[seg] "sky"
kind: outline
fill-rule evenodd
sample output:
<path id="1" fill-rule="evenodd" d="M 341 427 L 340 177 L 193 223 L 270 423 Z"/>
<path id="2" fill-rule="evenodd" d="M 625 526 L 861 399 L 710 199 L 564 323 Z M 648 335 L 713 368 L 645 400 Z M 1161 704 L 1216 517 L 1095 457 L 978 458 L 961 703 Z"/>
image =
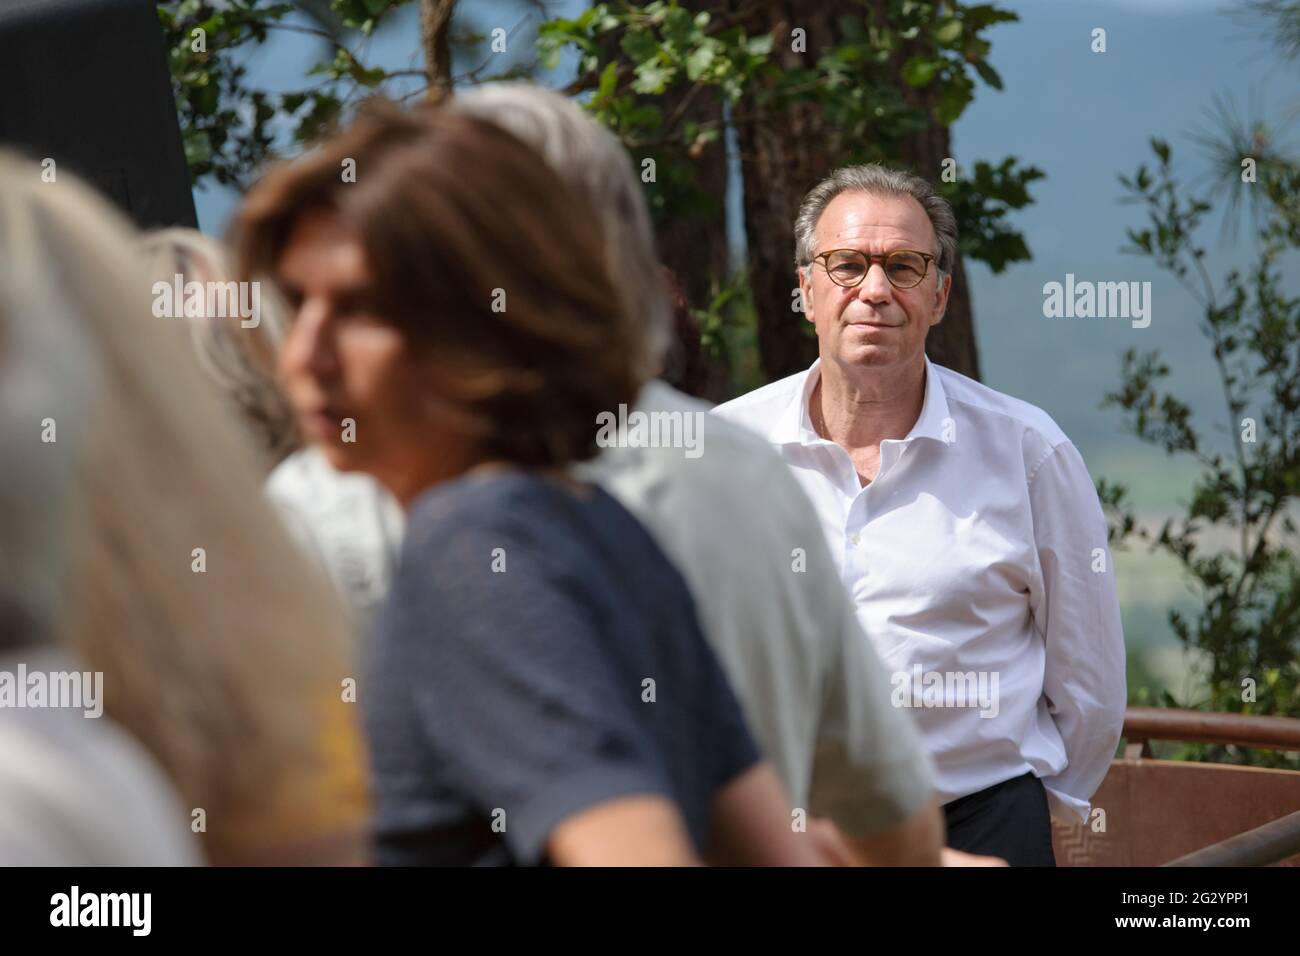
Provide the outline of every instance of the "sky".
<path id="1" fill-rule="evenodd" d="M 1155 0 L 1088 4 L 1040 0 L 1012 4 L 1022 22 L 999 27 L 993 34 L 993 63 L 1004 79 L 1004 92 L 982 92 L 953 129 L 953 147 L 959 161 L 1015 155 L 1048 174 L 1032 188 L 1036 203 L 1012 216 L 1035 256 L 998 277 L 977 264 L 971 279 L 985 379 L 1050 409 L 1080 444 L 1096 452 L 1107 427 L 1082 398 L 1113 385 L 1116 362 L 1100 364 L 1127 347 L 1168 352 L 1177 378 L 1208 409 L 1208 354 L 1195 330 L 1199 313 L 1192 299 L 1145 260 L 1122 252 L 1125 227 L 1143 224 L 1141 208 L 1122 204 L 1123 191 L 1116 177 L 1153 160 L 1148 141 L 1155 135 L 1170 141 L 1182 178 L 1196 184 L 1206 173 L 1207 162 L 1188 134 L 1215 126 L 1206 109 L 1224 94 L 1239 106 L 1277 117 L 1300 102 L 1300 64 L 1282 61 L 1256 31 L 1222 14 L 1220 4 Z M 1152 325 L 1140 330 L 1121 320 L 1045 319 L 1041 308 L 1043 283 L 1063 280 L 1068 272 L 1078 279 L 1152 281 Z M 1229 242 L 1214 225 L 1205 234 L 1214 274 L 1251 262 L 1255 251 L 1247 229 Z M 1097 55 L 1088 48 L 1093 27 L 1107 29 L 1107 52 Z M 1052 376 L 1037 375 L 1027 366 L 1051 365 Z"/>

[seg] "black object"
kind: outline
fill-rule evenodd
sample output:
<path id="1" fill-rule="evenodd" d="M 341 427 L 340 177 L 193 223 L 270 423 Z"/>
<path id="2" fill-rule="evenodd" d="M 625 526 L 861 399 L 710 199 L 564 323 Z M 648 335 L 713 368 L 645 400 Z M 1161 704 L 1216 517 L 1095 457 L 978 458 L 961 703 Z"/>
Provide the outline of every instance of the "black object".
<path id="1" fill-rule="evenodd" d="M 944 807 L 948 847 L 968 853 L 1001 857 L 1011 866 L 1055 866 L 1050 813 L 1044 784 L 1031 772 L 947 803 Z"/>
<path id="2" fill-rule="evenodd" d="M 54 158 L 58 173 L 71 172 L 90 182 L 143 228 L 177 225 L 198 226 L 157 14 L 152 0 L 0 0 L 0 146 L 16 149 L 35 160 Z"/>

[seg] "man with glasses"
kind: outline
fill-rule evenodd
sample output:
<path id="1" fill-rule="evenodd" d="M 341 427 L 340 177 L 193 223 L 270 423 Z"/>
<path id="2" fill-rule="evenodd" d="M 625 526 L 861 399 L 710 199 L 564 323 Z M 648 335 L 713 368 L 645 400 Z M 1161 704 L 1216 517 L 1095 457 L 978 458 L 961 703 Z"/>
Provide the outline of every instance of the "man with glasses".
<path id="1" fill-rule="evenodd" d="M 1023 865 L 1053 865 L 1049 812 L 1070 823 L 1088 822 L 1091 798 L 1105 775 L 1121 732 L 1126 696 L 1124 644 L 1106 526 L 1093 484 L 1078 451 L 1046 413 L 928 361 L 925 335 L 945 315 L 959 239 L 951 206 L 924 179 L 873 164 L 842 168 L 808 192 L 796 220 L 796 260 L 806 319 L 815 326 L 820 355 L 810 368 L 718 407 L 714 412 L 759 432 L 780 452 L 810 497 L 864 628 L 893 676 L 893 703 L 913 714 L 935 763 L 936 787 L 945 808 L 949 846 Z"/>

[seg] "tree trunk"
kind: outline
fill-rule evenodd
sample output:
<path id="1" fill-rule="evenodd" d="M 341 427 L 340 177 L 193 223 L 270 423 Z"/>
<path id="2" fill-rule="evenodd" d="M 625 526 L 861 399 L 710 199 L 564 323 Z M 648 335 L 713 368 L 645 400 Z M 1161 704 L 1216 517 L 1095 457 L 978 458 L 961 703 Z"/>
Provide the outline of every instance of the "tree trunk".
<path id="1" fill-rule="evenodd" d="M 959 252 L 954 262 L 952 287 L 944 320 L 927 335 L 926 351 L 933 362 L 978 380 L 980 375 L 973 319 L 973 306 L 962 258 Z M 933 122 L 924 129 L 900 140 L 900 161 L 911 170 L 936 185 L 940 182 L 943 160 L 953 156 L 949 127 Z M 936 97 L 934 86 L 917 88 L 902 85 L 903 97 L 908 104 L 931 115 Z M 893 56 L 888 68 L 893 76 L 901 76 L 903 62 L 914 52 L 906 45 Z M 875 0 L 877 15 L 884 16 L 884 0 Z"/>
<path id="2" fill-rule="evenodd" d="M 727 365 L 721 356 L 705 354 L 701 347 L 700 331 L 690 310 L 709 305 L 714 282 L 723 282 L 729 271 L 725 201 L 727 179 L 726 156 L 722 138 L 693 150 L 683 142 L 686 122 L 711 123 L 721 129 L 722 101 L 716 90 L 692 85 L 672 87 L 655 103 L 666 122 L 652 143 L 625 142 L 635 173 L 644 176 L 643 161 L 654 159 L 656 177 L 669 174 L 669 180 L 652 179 L 661 202 L 650 204 L 658 258 L 672 276 L 666 278 L 673 297 L 675 336 L 661 374 L 664 379 L 691 394 L 717 403 L 730 397 L 727 391 Z M 631 73 L 631 66 L 620 52 L 624 30 L 618 29 L 603 34 L 597 41 L 596 52 L 601 63 L 620 62 L 619 70 Z M 561 92 L 572 97 L 595 88 L 594 77 L 580 77 Z M 696 11 L 715 8 L 718 0 L 683 0 L 682 7 Z M 679 164 L 686 170 L 684 174 L 672 173 Z"/>
<path id="3" fill-rule="evenodd" d="M 725 202 L 727 183 L 725 147 L 721 137 L 691 155 L 681 148 L 678 154 L 689 164 L 692 185 L 701 195 L 688 214 L 681 213 L 671 216 L 656 216 L 655 228 L 658 249 L 662 262 L 675 273 L 689 301 L 698 307 L 708 303 L 714 280 L 722 282 L 728 271 L 728 257 Z M 703 89 L 686 105 L 681 126 L 688 120 L 697 122 L 716 121 L 721 124 L 722 108 L 720 97 L 712 89 Z M 674 89 L 663 97 L 662 110 L 665 116 L 673 115 L 687 91 Z"/>
<path id="4" fill-rule="evenodd" d="M 680 156 L 689 164 L 692 186 L 700 195 L 691 203 L 677 203 L 678 213 L 672 216 L 657 216 L 655 224 L 657 248 L 661 262 L 671 270 L 689 307 L 702 308 L 709 306 L 714 290 L 714 283 L 723 284 L 729 273 L 729 262 L 726 215 L 727 168 L 725 146 L 720 138 L 691 153 L 681 150 Z M 727 361 L 722 354 L 701 352 L 680 357 L 686 364 L 700 367 L 694 378 L 695 386 L 686 388 L 698 397 L 717 403 L 729 398 Z M 682 123 L 689 119 L 696 122 L 717 121 L 721 126 L 722 100 L 714 90 L 705 88 L 698 91 L 682 112 Z M 662 107 L 665 116 L 674 116 L 688 90 L 673 90 L 664 99 Z M 689 334 L 679 329 L 679 346 L 688 353 L 699 348 L 697 328 L 693 345 Z"/>
<path id="5" fill-rule="evenodd" d="M 682 137 L 687 122 L 710 123 L 721 130 L 723 115 L 722 97 L 715 88 L 671 87 L 659 104 L 663 116 L 673 121 L 669 147 L 676 160 L 688 164 L 689 180 L 678 188 L 690 190 L 689 200 L 673 201 L 674 215 L 655 215 L 656 246 L 660 260 L 673 274 L 681 297 L 675 355 L 670 357 L 671 363 L 694 371 L 678 384 L 697 397 L 716 403 L 728 399 L 728 369 L 725 355 L 703 352 L 690 308 L 707 308 L 713 295 L 715 282 L 722 286 L 730 271 L 726 216 L 727 160 L 723 136 L 692 150 L 685 146 Z M 717 0 L 682 0 L 679 6 L 695 12 L 717 9 Z M 638 173 L 642 156 L 632 156 Z"/>
<path id="6" fill-rule="evenodd" d="M 945 316 L 941 323 L 931 329 L 927 337 L 926 350 L 932 361 L 975 379 L 979 379 L 978 356 L 974 334 L 972 301 L 962 259 L 959 253 L 954 263 L 952 288 Z M 948 127 L 936 124 L 902 141 L 902 163 L 916 173 L 934 183 L 940 182 L 943 159 L 952 156 Z"/>
<path id="7" fill-rule="evenodd" d="M 818 106 L 797 102 L 759 118 L 757 98 L 751 93 L 740 100 L 734 121 L 741 161 L 749 279 L 754 301 L 761 368 L 770 381 L 804 370 L 817 355 L 817 342 L 803 314 L 793 308 L 798 281 L 794 258 L 793 223 L 799 204 L 808 189 L 836 165 L 833 143 L 829 142 Z M 773 60 L 783 68 L 798 68 L 817 56 L 816 38 L 831 38 L 835 13 L 824 0 L 812 0 L 795 11 L 795 3 L 771 3 L 759 14 L 774 37 Z M 807 32 L 807 53 L 791 51 L 791 28 L 796 24 Z"/>

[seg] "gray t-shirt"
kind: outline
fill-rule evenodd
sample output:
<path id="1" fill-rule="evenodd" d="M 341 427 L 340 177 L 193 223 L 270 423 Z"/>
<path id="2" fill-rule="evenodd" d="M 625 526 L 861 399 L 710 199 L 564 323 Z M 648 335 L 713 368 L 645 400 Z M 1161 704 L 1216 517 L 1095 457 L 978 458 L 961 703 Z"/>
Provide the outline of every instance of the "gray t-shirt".
<path id="1" fill-rule="evenodd" d="M 793 806 L 833 819 L 849 834 L 879 831 L 918 812 L 932 796 L 932 766 L 910 717 L 891 706 L 889 678 L 857 619 L 809 500 L 782 460 L 757 435 L 708 413 L 709 406 L 654 381 L 644 388 L 635 410 L 649 414 L 699 417 L 679 430 L 695 447 L 631 447 L 636 431 L 629 430 L 629 445 L 608 448 L 594 461 L 576 469 L 577 475 L 600 483 L 644 524 L 687 579 L 705 632 L 742 702 L 750 728 L 785 784 Z M 662 418 L 658 427 L 643 429 L 642 435 L 672 434 L 673 418 Z"/>
<path id="2" fill-rule="evenodd" d="M 760 759 L 721 668 L 701 633 L 690 594 L 683 580 L 638 522 L 602 490 L 592 487 L 582 496 L 549 481 L 516 471 L 461 478 L 427 491 L 411 508 L 397 577 L 366 650 L 368 675 L 362 697 L 374 771 L 378 863 L 385 864 L 545 864 L 546 844 L 555 825 L 599 802 L 624 795 L 664 795 L 678 806 L 698 852 L 707 848 L 709 817 L 716 792 Z"/>

